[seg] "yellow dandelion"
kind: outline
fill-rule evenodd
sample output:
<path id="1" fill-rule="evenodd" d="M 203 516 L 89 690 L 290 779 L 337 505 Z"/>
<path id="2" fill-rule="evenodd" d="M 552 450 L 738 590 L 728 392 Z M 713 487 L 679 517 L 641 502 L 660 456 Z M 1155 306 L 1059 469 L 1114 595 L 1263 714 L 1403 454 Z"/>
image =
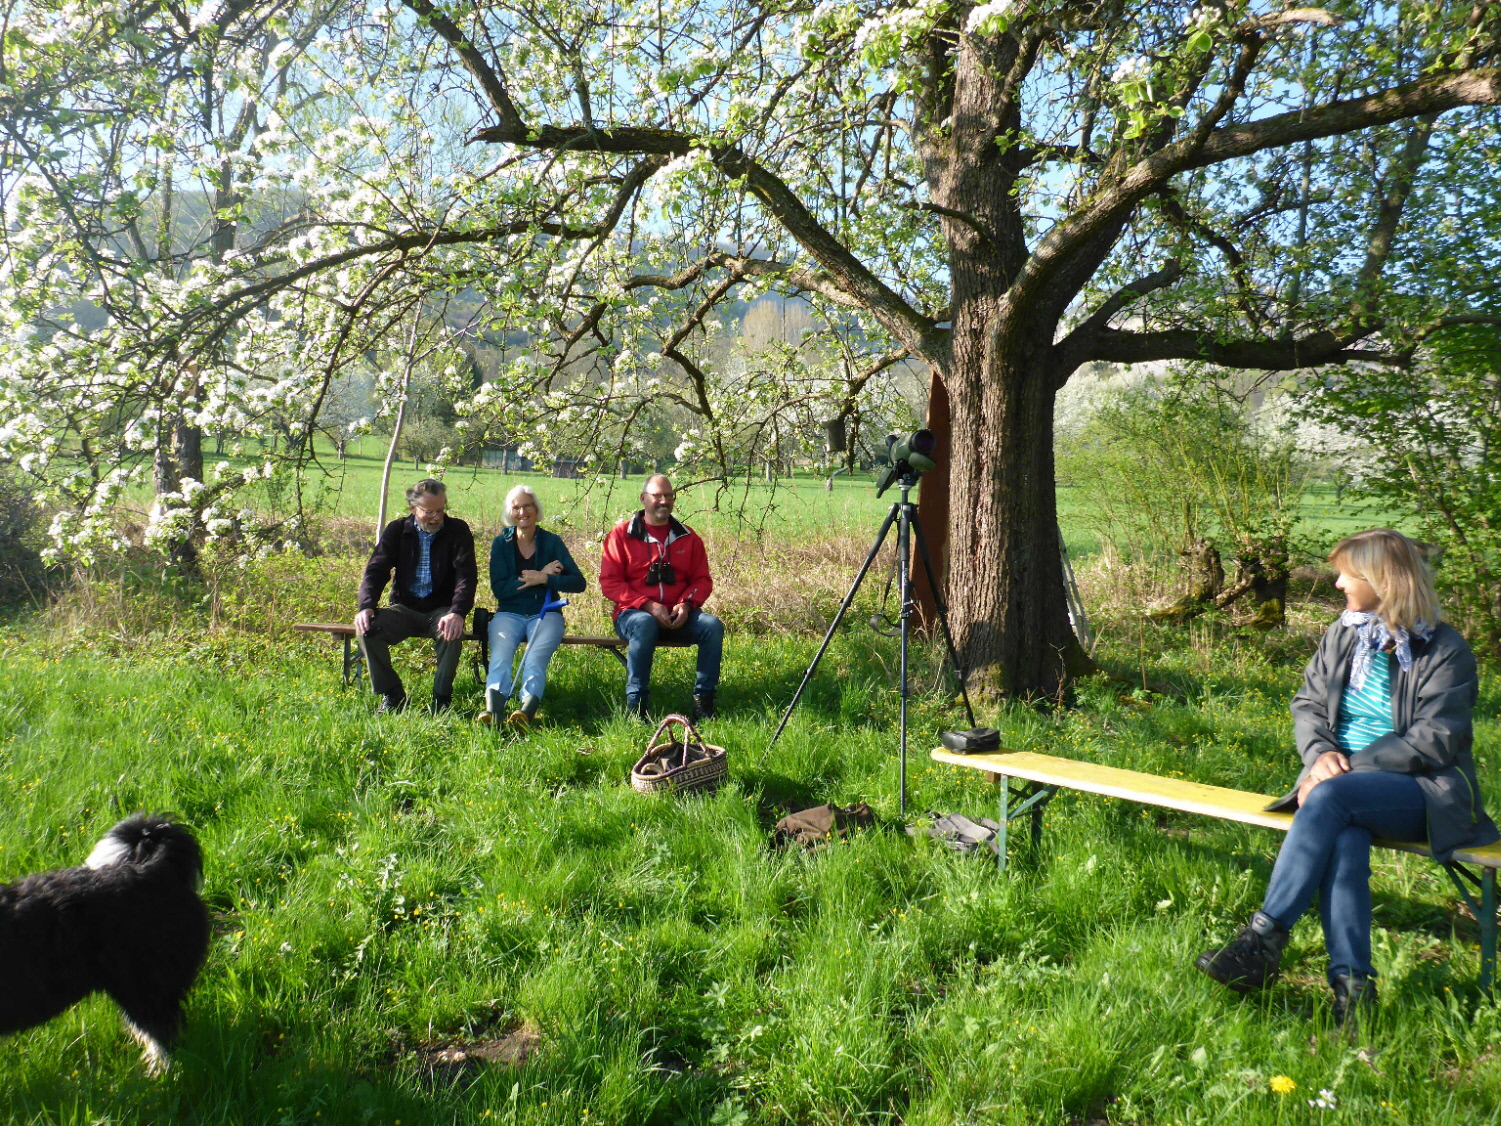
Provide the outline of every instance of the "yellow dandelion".
<path id="1" fill-rule="evenodd" d="M 1280 1095 L 1285 1095 L 1296 1089 L 1297 1085 L 1293 1079 L 1284 1075 L 1276 1075 L 1271 1078 L 1269 1084 L 1272 1091 Z"/>

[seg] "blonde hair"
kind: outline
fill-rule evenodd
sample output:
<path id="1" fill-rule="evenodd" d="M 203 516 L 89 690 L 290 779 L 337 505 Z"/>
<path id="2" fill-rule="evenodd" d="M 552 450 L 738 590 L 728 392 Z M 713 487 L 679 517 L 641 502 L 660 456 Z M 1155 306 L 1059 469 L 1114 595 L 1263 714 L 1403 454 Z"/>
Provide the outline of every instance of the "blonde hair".
<path id="1" fill-rule="evenodd" d="M 1328 562 L 1340 571 L 1363 579 L 1371 585 L 1379 600 L 1375 612 L 1392 628 L 1411 630 L 1420 623 L 1433 627 L 1440 621 L 1441 609 L 1434 585 L 1432 572 L 1420 547 L 1413 540 L 1391 529 L 1377 528 L 1349 536 L 1336 545 L 1328 557 Z"/>
<path id="2" fill-rule="evenodd" d="M 520 484 L 513 487 L 506 495 L 503 506 L 502 522 L 505 527 L 514 527 L 514 521 L 511 515 L 511 507 L 514 501 L 520 497 L 528 496 L 536 507 L 536 518 L 539 525 L 543 517 L 543 504 L 530 486 L 525 484 Z"/>

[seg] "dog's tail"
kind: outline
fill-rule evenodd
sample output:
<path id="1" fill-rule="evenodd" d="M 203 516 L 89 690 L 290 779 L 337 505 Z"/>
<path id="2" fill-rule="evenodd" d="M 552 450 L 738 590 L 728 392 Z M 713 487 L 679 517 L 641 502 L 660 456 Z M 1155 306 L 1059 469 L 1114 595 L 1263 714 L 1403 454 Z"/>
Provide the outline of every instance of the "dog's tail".
<path id="1" fill-rule="evenodd" d="M 97 844 L 83 865 L 88 868 L 99 869 L 118 864 L 128 864 L 145 871 L 159 869 L 178 873 L 184 881 L 196 887 L 202 881 L 202 858 L 200 846 L 192 834 L 165 816 L 138 814 L 115 825 Z"/>

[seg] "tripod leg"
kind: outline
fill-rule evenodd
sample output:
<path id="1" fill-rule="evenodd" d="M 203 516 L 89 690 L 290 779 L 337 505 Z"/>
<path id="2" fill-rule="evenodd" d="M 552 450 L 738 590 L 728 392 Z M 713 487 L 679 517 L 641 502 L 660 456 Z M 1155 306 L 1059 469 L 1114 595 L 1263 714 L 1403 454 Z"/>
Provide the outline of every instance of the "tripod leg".
<path id="1" fill-rule="evenodd" d="M 899 515 L 900 503 L 893 503 L 866 557 L 828 629 L 820 647 L 805 673 L 772 738 L 757 764 L 764 759 L 765 755 L 778 741 L 803 693 L 810 682 L 842 619 L 852 603 L 861 583 L 875 560 L 886 536 Z"/>
<path id="2" fill-rule="evenodd" d="M 918 521 L 913 521 L 919 556 L 923 565 L 939 618 L 951 668 L 959 684 L 961 695 L 971 728 L 977 724 L 967 692 L 967 671 L 960 664 L 948 623 L 946 602 L 942 596 L 921 525 Z"/>

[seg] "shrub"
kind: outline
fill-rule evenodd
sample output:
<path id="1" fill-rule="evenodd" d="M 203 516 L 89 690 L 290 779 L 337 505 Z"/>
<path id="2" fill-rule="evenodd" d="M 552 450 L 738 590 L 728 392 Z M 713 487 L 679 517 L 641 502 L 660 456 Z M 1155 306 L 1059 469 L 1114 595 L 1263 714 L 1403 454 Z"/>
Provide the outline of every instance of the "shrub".
<path id="1" fill-rule="evenodd" d="M 48 592 L 50 575 L 40 553 L 45 533 L 45 513 L 35 501 L 30 491 L 12 472 L 0 471 L 0 605 L 37 604 Z"/>
<path id="2" fill-rule="evenodd" d="M 1360 440 L 1368 451 L 1365 457 L 1348 459 L 1356 495 L 1414 515 L 1418 537 L 1442 549 L 1438 578 L 1448 615 L 1476 648 L 1501 655 L 1501 463 L 1501 335 L 1492 329 L 1459 330 L 1403 368 L 1365 366 L 1330 374 L 1312 390 L 1301 410 L 1306 417 Z"/>
<path id="3" fill-rule="evenodd" d="M 1091 495 L 1093 515 L 1088 518 L 1108 557 L 1162 574 L 1175 559 L 1191 562 L 1189 609 L 1205 607 L 1219 592 L 1219 582 L 1206 582 L 1205 574 L 1219 575 L 1219 555 L 1227 552 L 1235 561 L 1235 576 L 1220 603 L 1249 590 L 1257 600 L 1281 596 L 1291 546 L 1290 534 L 1308 478 L 1309 465 L 1300 457 L 1286 429 L 1253 412 L 1245 402 L 1201 372 L 1184 370 L 1158 382 L 1145 382 L 1110 393 L 1087 422 L 1060 443 L 1060 476 L 1083 487 Z"/>

